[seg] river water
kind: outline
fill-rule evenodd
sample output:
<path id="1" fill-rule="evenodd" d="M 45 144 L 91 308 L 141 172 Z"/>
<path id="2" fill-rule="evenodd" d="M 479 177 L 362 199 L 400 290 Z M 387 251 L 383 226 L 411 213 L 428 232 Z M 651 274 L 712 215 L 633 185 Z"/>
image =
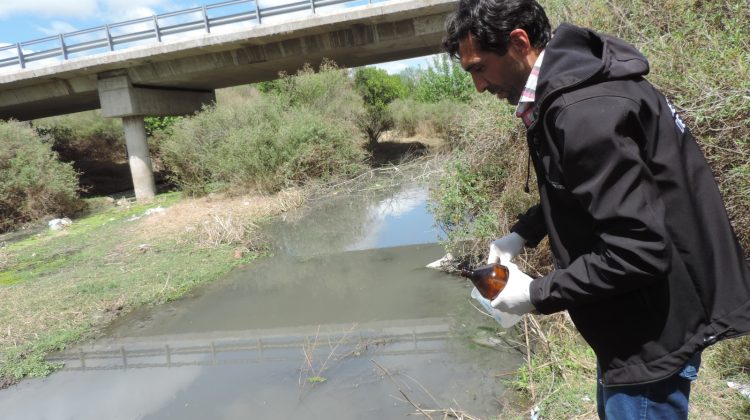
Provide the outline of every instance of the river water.
<path id="1" fill-rule="evenodd" d="M 444 254 L 427 208 L 427 189 L 410 184 L 394 190 L 318 200 L 308 211 L 289 214 L 266 229 L 274 244 L 274 256 L 260 260 L 176 302 L 131 312 L 112 325 L 103 338 L 52 357 L 66 366 L 46 379 L 27 380 L 0 393 L 0 409 L 4 419 L 377 419 L 405 418 L 417 412 L 412 403 L 425 410 L 455 409 L 483 418 L 499 415 L 506 391 L 497 375 L 513 370 L 520 362 L 519 356 L 505 346 L 476 345 L 498 343 L 483 326 L 493 325 L 468 303 L 469 285 L 460 278 L 423 267 Z"/>

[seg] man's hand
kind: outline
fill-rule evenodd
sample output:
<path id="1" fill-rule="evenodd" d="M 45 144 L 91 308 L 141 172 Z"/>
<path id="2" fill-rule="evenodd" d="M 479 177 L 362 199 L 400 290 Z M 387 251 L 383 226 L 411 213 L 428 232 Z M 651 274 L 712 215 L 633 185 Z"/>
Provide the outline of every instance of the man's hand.
<path id="1" fill-rule="evenodd" d="M 474 287 L 471 293 L 471 297 L 478 301 L 486 312 L 490 315 L 504 328 L 510 328 L 523 318 L 518 315 L 506 313 L 492 307 L 491 302 L 480 294 L 476 287 Z"/>
<path id="2" fill-rule="evenodd" d="M 498 296 L 491 302 L 492 307 L 507 313 L 517 315 L 523 315 L 535 310 L 530 298 L 530 284 L 532 280 L 529 276 L 522 272 L 515 264 L 507 262 L 502 264 L 508 267 L 509 271 L 508 283 Z"/>
<path id="3" fill-rule="evenodd" d="M 510 233 L 510 234 L 491 242 L 489 251 L 488 264 L 500 263 L 504 264 L 509 263 L 521 252 L 525 243 L 525 239 L 515 232 Z"/>

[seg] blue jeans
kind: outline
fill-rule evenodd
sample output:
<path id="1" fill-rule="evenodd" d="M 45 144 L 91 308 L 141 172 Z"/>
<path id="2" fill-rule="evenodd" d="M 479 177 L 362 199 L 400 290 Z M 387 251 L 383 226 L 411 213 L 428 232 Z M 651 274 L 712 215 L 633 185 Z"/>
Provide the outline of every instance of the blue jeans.
<path id="1" fill-rule="evenodd" d="M 688 418 L 688 404 L 691 382 L 697 379 L 698 370 L 700 365 L 700 352 L 689 360 L 681 371 L 665 379 L 652 383 L 627 386 L 603 387 L 600 381 L 601 373 L 597 365 L 597 407 L 599 418 L 609 420 L 643 420 L 662 419 L 667 420 Z"/>

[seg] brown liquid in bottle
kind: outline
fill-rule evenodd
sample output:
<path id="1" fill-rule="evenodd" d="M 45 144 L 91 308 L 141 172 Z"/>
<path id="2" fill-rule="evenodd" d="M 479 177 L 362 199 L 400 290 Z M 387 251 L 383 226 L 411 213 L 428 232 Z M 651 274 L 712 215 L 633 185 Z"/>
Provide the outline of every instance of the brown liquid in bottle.
<path id="1" fill-rule="evenodd" d="M 499 295 L 507 283 L 509 275 L 509 271 L 507 267 L 499 264 L 490 264 L 473 269 L 475 270 L 462 269 L 460 274 L 470 279 L 483 297 L 487 299 L 492 300 Z"/>

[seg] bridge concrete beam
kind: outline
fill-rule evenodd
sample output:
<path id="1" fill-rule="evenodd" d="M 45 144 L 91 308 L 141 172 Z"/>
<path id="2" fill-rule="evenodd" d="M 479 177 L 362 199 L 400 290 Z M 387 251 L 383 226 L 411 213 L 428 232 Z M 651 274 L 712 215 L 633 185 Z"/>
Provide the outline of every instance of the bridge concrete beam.
<path id="1" fill-rule="evenodd" d="M 204 34 L 70 60 L 41 68 L 30 68 L 7 75 L 0 74 L 0 119 L 13 118 L 24 120 L 99 108 L 98 75 L 124 68 L 135 89 L 179 90 L 198 92 L 273 79 L 282 71 L 292 74 L 306 63 L 316 66 L 325 58 L 331 59 L 344 68 L 432 54 L 440 51 L 440 42 L 444 34 L 445 16 L 455 9 L 455 0 L 404 0 L 326 12 L 278 24 L 264 24 L 231 32 Z M 138 93 L 136 103 L 150 95 L 143 90 Z M 173 94 L 175 104 L 183 101 L 179 94 Z M 158 97 L 166 97 L 162 91 Z"/>
<path id="2" fill-rule="evenodd" d="M 211 90 L 163 89 L 151 87 L 141 87 L 133 85 L 128 75 L 122 72 L 99 74 L 97 90 L 103 117 L 151 116 L 177 116 L 193 114 L 204 106 L 215 102 L 215 92 Z"/>
<path id="3" fill-rule="evenodd" d="M 121 117 L 123 125 L 131 173 L 136 199 L 142 202 L 152 200 L 156 191 L 153 170 L 150 158 L 144 120 L 144 116 L 174 116 L 191 114 L 201 109 L 203 105 L 215 102 L 215 91 L 198 91 L 146 88 L 134 86 L 126 73 L 121 71 L 99 74 L 97 89 L 103 117 Z"/>

